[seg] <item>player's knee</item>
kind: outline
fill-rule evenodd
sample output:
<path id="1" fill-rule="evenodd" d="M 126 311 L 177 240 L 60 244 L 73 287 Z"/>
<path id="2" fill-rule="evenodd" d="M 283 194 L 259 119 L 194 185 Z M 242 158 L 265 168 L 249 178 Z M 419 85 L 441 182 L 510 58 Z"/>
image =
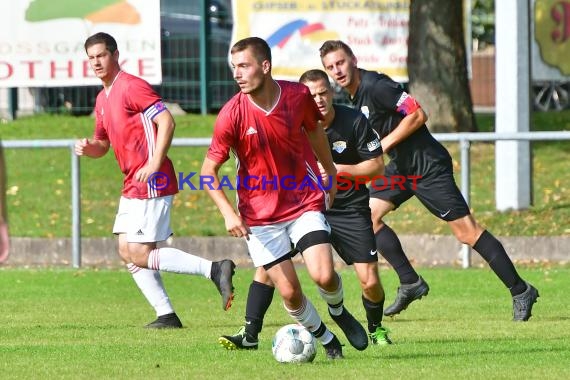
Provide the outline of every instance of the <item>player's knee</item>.
<path id="1" fill-rule="evenodd" d="M 138 266 L 139 267 L 144 268 L 148 268 L 148 255 L 146 258 L 142 256 L 132 255 L 131 256 L 131 262 Z"/>
<path id="2" fill-rule="evenodd" d="M 369 205 L 371 210 L 371 215 L 373 222 L 377 222 L 382 223 L 382 218 L 395 208 L 395 207 L 391 202 L 375 198 L 371 198 Z"/>
<path id="3" fill-rule="evenodd" d="M 120 244 L 118 249 L 118 253 L 122 260 L 126 263 L 130 263 L 132 262 L 130 256 L 127 245 L 122 245 Z"/>
<path id="4" fill-rule="evenodd" d="M 467 229 L 463 229 L 456 231 L 455 230 L 455 235 L 458 241 L 462 243 L 462 244 L 466 244 L 470 246 L 473 246 L 476 242 L 480 233 L 474 228 L 471 228 Z"/>
<path id="5" fill-rule="evenodd" d="M 377 222 L 381 223 L 382 221 L 383 213 L 378 209 L 372 209 L 371 207 L 371 217 L 373 221 L 373 222 Z"/>
<path id="6" fill-rule="evenodd" d="M 448 222 L 455 236 L 459 242 L 473 246 L 484 231 L 482 227 L 476 222 L 472 215 L 466 215 L 466 216 L 456 220 Z"/>
<path id="7" fill-rule="evenodd" d="M 384 226 L 385 224 L 382 219 L 374 218 L 372 219 L 373 225 L 373 229 L 374 233 L 376 233 L 381 230 Z"/>
<path id="8" fill-rule="evenodd" d="M 283 288 L 279 289 L 281 295 L 284 303 L 288 310 L 296 310 L 300 308 L 302 304 L 302 299 L 303 295 L 300 287 L 287 286 Z"/>
<path id="9" fill-rule="evenodd" d="M 372 293 L 378 293 L 379 289 L 381 289 L 380 283 L 376 280 L 373 278 L 369 277 L 369 278 L 363 281 L 361 279 L 361 287 L 363 292 L 367 294 Z"/>
<path id="10" fill-rule="evenodd" d="M 372 219 L 373 229 L 374 233 L 376 233 L 384 227 L 385 225 L 383 218 L 385 214 L 383 213 L 374 213 L 373 211 L 372 215 Z"/>
<path id="11" fill-rule="evenodd" d="M 363 291 L 362 296 L 370 302 L 377 304 L 383 302 L 385 299 L 384 293 L 382 292 L 373 291 L 365 292 Z"/>
<path id="12" fill-rule="evenodd" d="M 339 284 L 338 277 L 336 273 L 332 270 L 321 270 L 313 279 L 314 281 L 319 287 L 328 291 L 334 291 L 338 288 Z"/>
<path id="13" fill-rule="evenodd" d="M 354 265 L 359 267 L 359 279 L 361 288 L 365 298 L 376 301 L 377 302 L 384 297 L 383 294 L 384 294 L 382 286 L 377 270 L 377 263 L 372 263 L 364 264 L 365 266 L 366 264 L 365 271 L 362 267 L 363 264 L 358 263 Z"/>
<path id="14" fill-rule="evenodd" d="M 143 245 L 133 244 L 129 244 L 128 250 L 128 254 L 131 262 L 138 266 L 143 268 L 147 268 L 148 264 L 149 250 Z"/>

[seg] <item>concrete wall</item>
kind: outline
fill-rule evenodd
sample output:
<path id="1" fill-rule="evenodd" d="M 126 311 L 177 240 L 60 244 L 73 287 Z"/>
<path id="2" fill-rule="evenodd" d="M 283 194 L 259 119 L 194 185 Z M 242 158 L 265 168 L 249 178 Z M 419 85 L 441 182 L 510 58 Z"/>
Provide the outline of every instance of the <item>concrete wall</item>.
<path id="1" fill-rule="evenodd" d="M 47 239 L 11 238 L 11 256 L 4 266 L 14 267 L 33 266 L 71 266 L 72 258 L 71 239 Z M 405 235 L 400 237 L 408 256 L 414 265 L 423 266 L 452 266 L 461 267 L 461 246 L 452 235 Z M 551 262 L 559 264 L 568 264 L 570 255 L 570 235 L 559 237 L 508 237 L 500 238 L 511 258 L 518 263 L 532 263 Z M 170 245 L 212 260 L 231 258 L 241 267 L 252 267 L 244 240 L 228 237 L 195 237 L 193 238 L 175 238 Z M 116 250 L 116 240 L 112 238 L 87 238 L 82 240 L 82 267 L 118 267 L 122 266 Z M 486 265 L 475 251 L 472 251 L 472 266 L 482 266 Z M 340 268 L 344 265 L 335 253 L 335 262 Z"/>

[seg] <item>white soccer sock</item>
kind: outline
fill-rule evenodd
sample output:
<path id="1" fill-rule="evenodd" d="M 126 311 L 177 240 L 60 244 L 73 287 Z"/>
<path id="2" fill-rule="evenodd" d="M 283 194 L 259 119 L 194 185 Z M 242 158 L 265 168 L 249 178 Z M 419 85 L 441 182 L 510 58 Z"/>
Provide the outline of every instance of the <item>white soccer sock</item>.
<path id="1" fill-rule="evenodd" d="M 132 263 L 127 264 L 127 268 L 131 274 L 135 282 L 151 306 L 155 309 L 157 316 L 174 313 L 174 310 L 162 282 L 160 274 L 158 271 L 139 267 Z"/>
<path id="2" fill-rule="evenodd" d="M 152 250 L 149 255 L 148 262 L 148 268 L 151 269 L 177 273 L 196 275 L 200 274 L 207 278 L 210 278 L 212 263 L 213 262 L 175 248 L 168 247 L 164 248 L 157 248 Z"/>
<path id="3" fill-rule="evenodd" d="M 332 315 L 337 316 L 341 314 L 343 309 L 343 288 L 341 276 L 337 274 L 339 284 L 337 289 L 333 292 L 329 292 L 319 287 L 318 288 L 320 294 L 323 299 L 328 303 L 329 311 Z"/>
<path id="4" fill-rule="evenodd" d="M 290 310 L 284 305 L 285 308 L 291 317 L 306 328 L 312 333 L 318 330 L 322 323 L 322 320 L 320 316 L 312 303 L 303 295 L 303 301 L 301 307 L 297 310 Z M 334 335 L 327 329 L 323 334 L 316 338 L 323 344 L 327 344 L 333 339 Z"/>

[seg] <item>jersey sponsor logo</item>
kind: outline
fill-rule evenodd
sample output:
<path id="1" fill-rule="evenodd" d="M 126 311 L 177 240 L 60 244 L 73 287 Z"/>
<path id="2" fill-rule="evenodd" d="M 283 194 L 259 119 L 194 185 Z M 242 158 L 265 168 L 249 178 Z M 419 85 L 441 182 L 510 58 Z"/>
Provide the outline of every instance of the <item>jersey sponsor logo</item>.
<path id="1" fill-rule="evenodd" d="M 136 232 L 136 235 L 140 236 L 144 235 L 143 231 L 140 229 Z"/>
<path id="2" fill-rule="evenodd" d="M 332 148 L 333 150 L 338 153 L 342 153 L 347 147 L 347 145 L 346 141 L 335 141 L 334 143 L 333 141 Z"/>
<path id="3" fill-rule="evenodd" d="M 257 133 L 257 131 L 254 127 L 250 126 L 246 132 L 246 135 L 252 135 Z"/>
<path id="4" fill-rule="evenodd" d="M 367 143 L 367 147 L 370 152 L 371 152 L 380 148 L 380 142 L 378 139 L 374 139 L 373 141 Z"/>
<path id="5" fill-rule="evenodd" d="M 362 106 L 361 109 L 361 111 L 366 117 L 368 119 L 370 115 L 370 112 L 368 106 Z"/>

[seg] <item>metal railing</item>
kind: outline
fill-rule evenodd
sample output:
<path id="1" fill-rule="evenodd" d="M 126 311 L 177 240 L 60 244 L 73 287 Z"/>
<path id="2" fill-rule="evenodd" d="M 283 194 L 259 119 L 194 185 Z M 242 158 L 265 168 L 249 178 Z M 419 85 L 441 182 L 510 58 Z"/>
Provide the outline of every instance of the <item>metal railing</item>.
<path id="1" fill-rule="evenodd" d="M 461 192 L 468 205 L 470 204 L 470 146 L 472 141 L 503 141 L 507 140 L 514 141 L 549 141 L 570 140 L 570 131 L 553 131 L 551 132 L 528 132 L 506 133 L 483 132 L 463 133 L 434 133 L 433 135 L 439 142 L 458 142 L 460 150 L 460 161 L 461 169 L 460 173 L 461 183 Z M 469 245 L 463 243 L 461 252 L 462 258 L 462 268 L 468 268 L 471 266 L 471 250 Z"/>
<path id="2" fill-rule="evenodd" d="M 570 140 L 570 131 L 554 131 L 550 132 L 489 133 L 434 133 L 433 135 L 439 142 L 458 142 L 460 147 L 461 181 L 461 191 L 467 203 L 470 203 L 470 147 L 472 142 L 508 140 L 515 141 L 551 141 Z M 77 268 L 81 267 L 81 241 L 80 164 L 79 156 L 74 153 L 75 140 L 5 140 L 0 143 L 5 148 L 69 148 L 71 158 L 71 181 L 72 225 L 71 231 L 72 245 L 72 267 Z M 211 138 L 174 138 L 171 146 L 202 147 L 210 146 Z M 470 247 L 464 244 L 462 248 L 462 268 L 469 268 L 471 264 Z"/>

